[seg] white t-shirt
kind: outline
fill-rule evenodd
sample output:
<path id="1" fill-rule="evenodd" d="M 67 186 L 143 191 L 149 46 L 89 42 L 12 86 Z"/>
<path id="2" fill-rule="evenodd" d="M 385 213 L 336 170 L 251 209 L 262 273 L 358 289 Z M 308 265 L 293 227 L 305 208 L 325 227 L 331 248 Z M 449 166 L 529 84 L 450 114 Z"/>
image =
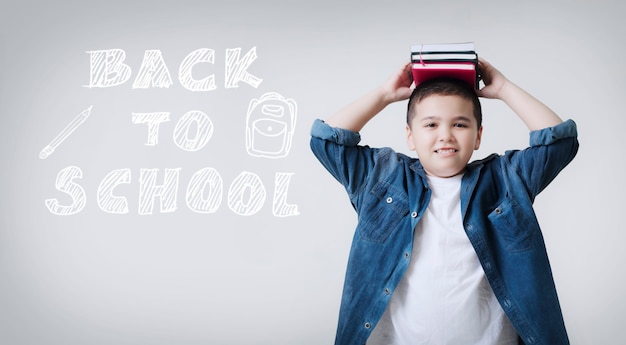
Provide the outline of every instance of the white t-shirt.
<path id="1" fill-rule="evenodd" d="M 386 310 L 367 342 L 368 345 L 407 344 L 449 345 L 454 344 L 467 345 L 471 344 L 492 345 L 517 344 L 517 334 L 503 311 L 487 281 L 476 254 L 463 228 L 460 201 L 461 174 L 450 178 L 427 177 L 432 194 L 428 208 L 415 229 L 413 255 L 406 273 L 393 294 Z"/>

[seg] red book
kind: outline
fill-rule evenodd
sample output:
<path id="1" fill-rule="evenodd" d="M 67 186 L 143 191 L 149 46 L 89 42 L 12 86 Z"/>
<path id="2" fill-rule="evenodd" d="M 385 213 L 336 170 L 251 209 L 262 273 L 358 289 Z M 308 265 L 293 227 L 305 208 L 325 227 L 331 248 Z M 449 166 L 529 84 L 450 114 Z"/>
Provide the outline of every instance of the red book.
<path id="1" fill-rule="evenodd" d="M 427 80 L 440 77 L 446 77 L 459 79 L 466 82 L 474 88 L 478 88 L 478 81 L 476 68 L 476 64 L 473 62 L 423 62 L 425 63 L 415 62 L 412 66 L 412 72 L 414 81 L 416 86 Z"/>

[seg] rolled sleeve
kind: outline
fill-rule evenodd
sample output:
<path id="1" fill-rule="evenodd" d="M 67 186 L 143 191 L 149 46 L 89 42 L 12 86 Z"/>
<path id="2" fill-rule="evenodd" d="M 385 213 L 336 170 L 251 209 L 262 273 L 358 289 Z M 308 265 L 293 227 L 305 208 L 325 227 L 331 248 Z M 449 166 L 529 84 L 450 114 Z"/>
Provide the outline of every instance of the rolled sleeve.
<path id="1" fill-rule="evenodd" d="M 575 122 L 570 119 L 559 124 L 555 126 L 539 130 L 531 131 L 530 134 L 530 146 L 534 146 L 549 145 L 553 143 L 562 139 L 569 138 L 573 138 L 577 137 L 577 127 Z"/>
<path id="2" fill-rule="evenodd" d="M 360 134 L 346 129 L 332 127 L 320 119 L 316 119 L 313 124 L 311 131 L 311 136 L 324 140 L 330 141 L 343 146 L 356 146 L 360 142 L 361 138 Z"/>

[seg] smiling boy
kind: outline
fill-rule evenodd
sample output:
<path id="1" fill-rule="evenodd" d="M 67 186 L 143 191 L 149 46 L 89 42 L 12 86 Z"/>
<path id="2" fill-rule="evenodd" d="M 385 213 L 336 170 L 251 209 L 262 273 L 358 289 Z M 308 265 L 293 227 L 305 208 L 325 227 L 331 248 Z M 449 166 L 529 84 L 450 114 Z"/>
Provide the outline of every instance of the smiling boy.
<path id="1" fill-rule="evenodd" d="M 430 80 L 420 90 L 429 89 L 429 85 L 439 86 L 441 90 L 434 94 L 422 99 L 417 99 L 420 95 L 417 91 L 408 109 L 407 130 L 407 140 L 409 149 L 416 152 L 427 174 L 431 176 L 444 177 L 452 177 L 464 170 L 474 151 L 479 148 L 482 132 L 482 127 L 474 111 L 474 105 L 469 94 L 465 97 L 456 94 L 452 95 L 441 94 L 446 86 L 451 89 L 458 86 L 454 81 L 438 80 Z M 467 91 L 462 87 L 458 87 L 458 92 Z"/>
<path id="2" fill-rule="evenodd" d="M 479 59 L 485 87 L 479 90 L 455 80 L 443 79 L 424 82 L 412 90 L 411 65 L 407 64 L 385 84 L 349 105 L 324 121 L 316 120 L 311 131 L 311 146 L 314 153 L 329 172 L 345 187 L 358 219 L 346 273 L 335 344 L 499 344 L 567 344 L 568 340 L 541 231 L 532 206 L 534 199 L 574 157 L 578 148 L 576 125 L 570 120 L 563 122 L 553 111 L 507 79 L 485 60 Z M 482 112 L 478 96 L 502 100 L 520 117 L 530 130 L 530 147 L 468 163 L 474 151 L 479 148 L 482 136 Z M 358 145 L 362 127 L 389 104 L 409 99 L 406 130 L 408 147 L 418 155 L 412 158 L 386 148 L 373 148 Z"/>

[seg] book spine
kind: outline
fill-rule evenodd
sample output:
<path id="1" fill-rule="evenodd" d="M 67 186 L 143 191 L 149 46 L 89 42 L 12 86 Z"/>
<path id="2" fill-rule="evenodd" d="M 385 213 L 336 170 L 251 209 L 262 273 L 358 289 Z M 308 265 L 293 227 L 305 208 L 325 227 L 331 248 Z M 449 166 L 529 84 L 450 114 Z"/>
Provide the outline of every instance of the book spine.
<path id="1" fill-rule="evenodd" d="M 477 61 L 477 53 L 456 53 L 452 54 L 448 53 L 412 53 L 411 56 L 412 61 L 473 61 Z"/>
<path id="2" fill-rule="evenodd" d="M 446 59 L 430 59 L 423 56 L 412 56 L 411 58 L 411 62 L 416 63 L 435 63 L 439 62 L 444 63 L 470 63 L 477 64 L 478 60 L 477 57 L 469 59 L 458 59 L 454 58 Z"/>

